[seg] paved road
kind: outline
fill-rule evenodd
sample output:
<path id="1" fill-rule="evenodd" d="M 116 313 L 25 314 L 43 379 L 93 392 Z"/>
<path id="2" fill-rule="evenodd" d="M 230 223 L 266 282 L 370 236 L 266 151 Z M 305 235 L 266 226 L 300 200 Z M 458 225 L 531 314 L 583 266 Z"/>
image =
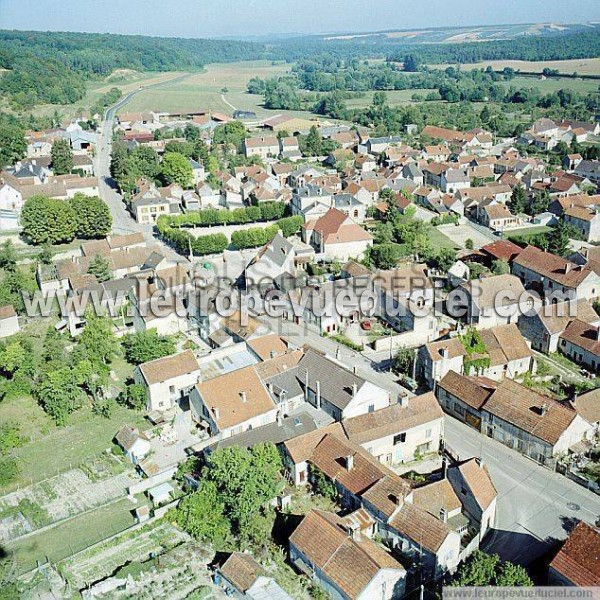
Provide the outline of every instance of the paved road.
<path id="1" fill-rule="evenodd" d="M 178 78 L 136 90 L 128 94 L 107 110 L 102 127 L 102 131 L 97 149 L 96 160 L 96 173 L 99 180 L 99 189 L 100 197 L 108 204 L 113 220 L 112 231 L 117 234 L 141 232 L 149 243 L 159 244 L 163 253 L 167 258 L 181 262 L 187 260 L 172 249 L 155 238 L 153 234 L 153 227 L 148 225 L 142 225 L 135 221 L 127 210 L 121 196 L 118 192 L 116 185 L 110 174 L 110 169 L 113 129 L 116 112 L 144 90 L 175 82 L 186 78 L 190 74 L 185 74 Z"/>
<path id="2" fill-rule="evenodd" d="M 480 455 L 488 468 L 499 495 L 495 530 L 484 541 L 484 549 L 500 554 L 501 558 L 514 561 L 525 566 L 550 549 L 557 539 L 565 538 L 567 533 L 564 527 L 573 519 L 584 520 L 593 524 L 600 515 L 600 497 L 562 476 L 545 468 L 450 417 L 446 416 L 445 435 L 448 445 L 459 454 L 461 459 Z"/>

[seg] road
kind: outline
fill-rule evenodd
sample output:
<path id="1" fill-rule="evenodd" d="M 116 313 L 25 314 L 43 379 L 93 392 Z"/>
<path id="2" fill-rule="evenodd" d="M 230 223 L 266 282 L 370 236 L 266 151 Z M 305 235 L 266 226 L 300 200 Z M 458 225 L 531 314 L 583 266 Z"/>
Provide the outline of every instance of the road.
<path id="1" fill-rule="evenodd" d="M 141 232 L 148 243 L 160 244 L 162 253 L 169 259 L 183 262 L 187 259 L 176 253 L 173 249 L 156 239 L 153 234 L 153 226 L 140 224 L 132 218 L 126 207 L 114 181 L 111 176 L 110 171 L 113 126 L 116 112 L 144 90 L 161 86 L 185 79 L 190 75 L 186 73 L 178 78 L 141 88 L 129 93 L 106 111 L 99 143 L 97 147 L 95 168 L 99 183 L 99 194 L 109 207 L 113 221 L 112 231 L 118 234 Z"/>
<path id="2" fill-rule="evenodd" d="M 558 539 L 564 539 L 567 534 L 566 528 L 573 519 L 584 520 L 593 524 L 600 515 L 600 497 L 561 475 L 543 467 L 512 450 L 446 415 L 445 434 L 446 442 L 462 459 L 480 455 L 488 468 L 498 494 L 497 518 L 494 530 L 484 541 L 483 548 L 487 551 L 498 553 L 503 560 L 510 560 L 526 566 L 550 549 Z"/>

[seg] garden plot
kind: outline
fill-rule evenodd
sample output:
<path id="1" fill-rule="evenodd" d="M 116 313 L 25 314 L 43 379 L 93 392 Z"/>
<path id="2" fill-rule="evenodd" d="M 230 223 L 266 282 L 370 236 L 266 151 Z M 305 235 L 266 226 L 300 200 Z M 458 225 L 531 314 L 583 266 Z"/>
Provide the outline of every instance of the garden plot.
<path id="1" fill-rule="evenodd" d="M 92 582 L 98 581 L 116 572 L 119 568 L 131 563 L 149 560 L 151 554 L 160 554 L 182 543 L 190 541 L 189 536 L 165 521 L 158 521 L 123 533 L 111 539 L 67 559 L 60 564 L 60 571 L 70 584 L 80 589 Z"/>
<path id="2" fill-rule="evenodd" d="M 103 505 L 126 495 L 128 487 L 139 480 L 133 470 L 105 478 L 94 480 L 80 469 L 75 469 L 4 496 L 0 500 L 0 541 L 7 541 L 49 524 L 62 520 Z"/>

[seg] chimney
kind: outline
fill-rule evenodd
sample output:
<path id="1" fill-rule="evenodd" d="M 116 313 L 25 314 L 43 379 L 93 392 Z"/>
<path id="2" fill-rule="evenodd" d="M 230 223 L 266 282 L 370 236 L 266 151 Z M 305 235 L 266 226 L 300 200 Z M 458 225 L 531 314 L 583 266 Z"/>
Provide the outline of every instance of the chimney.
<path id="1" fill-rule="evenodd" d="M 600 341 L 600 325 L 596 331 L 596 340 Z"/>
<path id="2" fill-rule="evenodd" d="M 346 467 L 347 470 L 350 471 L 353 469 L 354 463 L 354 454 L 350 454 L 345 457 Z"/>
<path id="3" fill-rule="evenodd" d="M 267 383 L 267 388 L 270 394 L 271 393 L 272 395 L 273 391 L 273 384 L 270 382 Z"/>
<path id="4" fill-rule="evenodd" d="M 446 507 L 441 507 L 440 510 L 439 516 L 440 520 L 446 523 L 448 518 L 446 509 L 444 508 Z"/>
<path id="5" fill-rule="evenodd" d="M 565 265 L 565 274 L 568 274 L 571 270 L 571 263 L 569 262 L 568 261 Z"/>
<path id="6" fill-rule="evenodd" d="M 476 457 L 476 459 L 475 459 L 478 466 L 482 468 L 484 465 L 484 461 L 482 457 L 480 456 L 481 457 Z"/>
<path id="7" fill-rule="evenodd" d="M 281 412 L 278 412 L 277 415 L 277 424 L 280 428 L 283 424 L 283 418 Z"/>
<path id="8" fill-rule="evenodd" d="M 214 407 L 213 406 L 212 410 L 215 420 L 217 420 L 218 421 L 220 417 L 220 412 L 218 408 Z"/>
<path id="9" fill-rule="evenodd" d="M 400 406 L 404 408 L 408 406 L 409 400 L 408 396 L 405 394 L 402 393 L 398 394 L 398 404 L 400 404 Z"/>
<path id="10" fill-rule="evenodd" d="M 446 456 L 444 455 L 442 459 L 442 478 L 443 480 L 447 479 L 448 464 L 448 460 Z"/>
<path id="11" fill-rule="evenodd" d="M 357 367 L 355 364 L 352 368 L 353 375 L 354 373 L 356 376 L 357 372 Z"/>
<path id="12" fill-rule="evenodd" d="M 316 406 L 319 410 L 321 407 L 321 388 L 320 381 L 316 381 Z"/>
<path id="13" fill-rule="evenodd" d="M 360 527 L 358 523 L 352 522 L 348 522 L 346 527 L 348 535 L 352 540 L 356 541 L 360 541 L 361 537 Z"/>
<path id="14" fill-rule="evenodd" d="M 544 416 L 548 410 L 548 404 L 545 402 L 544 402 L 541 407 L 541 415 Z"/>
<path id="15" fill-rule="evenodd" d="M 400 495 L 396 494 L 390 494 L 389 498 L 392 503 L 396 506 L 401 506 L 402 502 L 402 499 Z"/>
<path id="16" fill-rule="evenodd" d="M 305 400 L 308 400 L 309 390 L 309 376 L 308 369 L 305 369 Z"/>
<path id="17" fill-rule="evenodd" d="M 270 358 L 272 359 L 276 357 L 277 355 L 276 351 L 272 350 L 270 352 Z"/>
<path id="18" fill-rule="evenodd" d="M 353 383 L 352 386 L 352 395 L 353 399 L 357 394 L 358 390 L 358 385 L 355 383 Z"/>
<path id="19" fill-rule="evenodd" d="M 247 396 L 245 391 L 243 391 L 239 393 L 242 403 L 246 403 L 247 399 Z"/>
<path id="20" fill-rule="evenodd" d="M 446 359 L 448 355 L 448 351 L 446 347 L 442 347 L 441 349 L 440 347 L 439 353 L 442 358 L 442 359 Z"/>

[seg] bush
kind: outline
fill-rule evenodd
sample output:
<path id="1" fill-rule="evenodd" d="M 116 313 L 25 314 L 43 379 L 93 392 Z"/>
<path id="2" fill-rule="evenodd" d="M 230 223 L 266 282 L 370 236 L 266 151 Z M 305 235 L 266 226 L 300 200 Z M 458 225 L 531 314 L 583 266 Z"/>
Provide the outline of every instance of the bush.
<path id="1" fill-rule="evenodd" d="M 239 249 L 253 248 L 262 246 L 271 241 L 279 229 L 277 225 L 264 228 L 254 228 L 233 232 L 231 238 L 234 245 Z"/>

